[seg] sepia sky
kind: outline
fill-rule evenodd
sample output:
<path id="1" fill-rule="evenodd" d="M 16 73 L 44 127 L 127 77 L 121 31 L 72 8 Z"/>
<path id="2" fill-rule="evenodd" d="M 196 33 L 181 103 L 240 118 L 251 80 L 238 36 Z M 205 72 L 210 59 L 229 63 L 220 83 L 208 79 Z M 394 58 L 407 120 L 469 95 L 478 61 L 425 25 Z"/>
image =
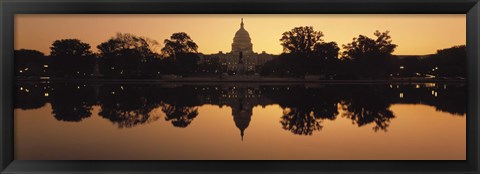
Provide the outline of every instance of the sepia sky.
<path id="1" fill-rule="evenodd" d="M 350 14 L 346 15 L 330 14 L 317 14 L 301 15 L 289 14 L 275 15 L 245 14 L 239 15 L 235 14 L 195 15 L 161 14 L 149 15 L 100 15 L 96 14 L 64 15 L 21 14 L 15 16 L 15 49 L 33 49 L 38 50 L 48 55 L 50 51 L 49 48 L 54 40 L 61 39 L 75 38 L 90 44 L 94 52 L 97 52 L 96 46 L 114 36 L 116 32 L 130 33 L 151 38 L 157 40 L 160 44 L 156 51 L 160 50 L 163 45 L 163 40 L 169 38 L 172 33 L 179 32 L 186 32 L 199 45 L 199 51 L 205 54 L 230 51 L 234 35 L 240 26 L 240 18 L 244 18 L 245 28 L 250 34 L 255 52 L 267 51 L 267 53 L 278 54 L 283 51 L 279 41 L 282 33 L 298 26 L 313 26 L 315 30 L 323 31 L 325 41 L 335 41 L 340 46 L 349 42 L 360 34 L 372 37 L 375 30 L 385 31 L 389 29 L 393 42 L 399 46 L 393 54 L 402 55 L 419 55 L 436 53 L 436 50 L 466 43 L 466 19 L 464 14 L 446 15 L 386 15 L 382 14 L 366 15 Z"/>

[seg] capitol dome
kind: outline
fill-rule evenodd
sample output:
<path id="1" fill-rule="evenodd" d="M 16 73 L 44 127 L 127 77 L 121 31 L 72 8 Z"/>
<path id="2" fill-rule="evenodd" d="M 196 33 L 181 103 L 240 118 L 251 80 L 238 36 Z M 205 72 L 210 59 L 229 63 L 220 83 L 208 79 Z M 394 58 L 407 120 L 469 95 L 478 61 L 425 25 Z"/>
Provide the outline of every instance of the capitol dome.
<path id="1" fill-rule="evenodd" d="M 232 45 L 232 52 L 235 53 L 239 52 L 246 53 L 252 53 L 253 51 L 253 44 L 251 43 L 251 39 L 249 35 L 248 31 L 246 31 L 244 27 L 243 18 L 242 18 L 240 26 L 240 28 L 235 34 Z"/>

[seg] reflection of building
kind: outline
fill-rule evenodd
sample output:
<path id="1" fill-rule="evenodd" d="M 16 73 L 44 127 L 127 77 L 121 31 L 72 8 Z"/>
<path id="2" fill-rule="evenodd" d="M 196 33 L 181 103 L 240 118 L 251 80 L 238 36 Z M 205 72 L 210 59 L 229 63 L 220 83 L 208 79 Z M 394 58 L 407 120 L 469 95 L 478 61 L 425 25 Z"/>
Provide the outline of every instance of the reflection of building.
<path id="1" fill-rule="evenodd" d="M 237 73 L 239 66 L 239 60 L 241 56 L 245 67 L 245 72 L 249 72 L 253 73 L 258 72 L 262 65 L 268 61 L 272 60 L 274 56 L 272 54 L 268 54 L 264 51 L 260 54 L 253 52 L 253 45 L 249 34 L 244 27 L 243 17 L 240 25 L 240 29 L 235 33 L 233 40 L 231 52 L 227 53 L 220 52 L 216 54 L 206 55 L 201 55 L 200 63 L 204 61 L 210 61 L 207 59 L 218 59 L 222 66 L 229 72 Z"/>
<path id="2" fill-rule="evenodd" d="M 233 120 L 236 126 L 240 131 L 242 142 L 245 132 L 248 127 L 252 117 L 253 113 L 253 108 L 259 106 L 264 107 L 272 103 L 272 101 L 262 94 L 260 89 L 257 84 L 226 84 L 213 88 L 207 87 L 201 88 L 202 94 L 199 95 L 200 103 L 214 103 L 221 107 L 226 106 L 232 108 L 232 114 Z M 212 95 L 212 93 L 218 93 L 218 95 Z M 212 96 L 219 96 L 217 98 Z"/>
<path id="3" fill-rule="evenodd" d="M 243 141 L 244 132 L 245 130 L 249 125 L 251 118 L 252 114 L 253 106 L 249 105 L 241 100 L 238 102 L 238 106 L 233 106 L 232 109 L 232 113 L 234 121 L 236 126 L 240 131 L 240 133 L 242 141 Z"/>

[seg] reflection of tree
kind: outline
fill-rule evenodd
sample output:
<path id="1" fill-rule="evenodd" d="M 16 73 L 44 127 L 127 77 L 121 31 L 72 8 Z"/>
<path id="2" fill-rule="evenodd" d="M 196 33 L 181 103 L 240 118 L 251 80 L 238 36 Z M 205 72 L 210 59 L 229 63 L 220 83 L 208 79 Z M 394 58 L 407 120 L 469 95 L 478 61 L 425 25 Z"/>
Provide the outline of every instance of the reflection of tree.
<path id="1" fill-rule="evenodd" d="M 53 92 L 51 95 L 51 99 L 52 113 L 57 120 L 62 121 L 67 121 L 78 122 L 82 120 L 91 116 L 91 112 L 93 103 L 93 98 L 92 96 L 93 92 L 93 88 L 81 85 L 75 85 L 71 84 L 67 85 L 58 84 L 54 84 L 52 87 Z"/>
<path id="2" fill-rule="evenodd" d="M 154 108 L 140 108 L 132 110 L 124 109 L 121 103 L 120 106 L 116 107 L 104 107 L 100 113 L 98 114 L 106 118 L 115 123 L 120 127 L 118 128 L 128 128 L 136 126 L 136 125 L 148 123 L 153 121 L 158 120 L 158 117 L 150 117 L 149 112 Z"/>
<path id="3" fill-rule="evenodd" d="M 362 104 L 353 102 L 344 102 L 346 103 L 342 103 L 344 107 L 342 108 L 346 111 L 348 111 L 343 115 L 350 119 L 356 124 L 360 127 L 371 123 L 373 122 L 377 125 L 373 128 L 376 131 L 380 130 L 384 130 L 386 131 L 389 124 L 391 118 L 394 118 L 393 112 L 387 108 L 383 107 L 379 108 L 366 106 L 362 106 Z"/>
<path id="4" fill-rule="evenodd" d="M 53 104 L 52 102 L 52 112 L 57 120 L 62 121 L 67 121 L 78 122 L 82 120 L 91 116 L 91 109 L 92 109 L 91 105 L 86 105 L 86 103 L 70 102 L 66 103 L 60 104 Z"/>
<path id="5" fill-rule="evenodd" d="M 465 84 L 439 84 L 429 83 L 430 87 L 425 87 L 425 84 L 403 85 L 399 86 L 399 88 L 395 88 L 391 89 L 394 93 L 389 98 L 397 98 L 393 103 L 418 104 L 432 106 L 438 111 L 445 112 L 452 114 L 456 116 L 462 116 L 466 113 L 467 105 L 467 95 L 466 88 Z M 398 96 L 400 92 L 404 94 L 403 98 L 398 98 Z"/>
<path id="6" fill-rule="evenodd" d="M 431 105 L 435 107 L 437 111 L 447 112 L 448 113 L 459 116 L 463 116 L 466 112 L 467 108 L 467 94 L 465 86 L 457 85 L 449 85 L 448 88 L 444 85 L 438 85 L 436 89 L 431 89 L 425 92 L 429 97 L 428 99 L 424 99 L 424 103 Z M 432 90 L 438 94 L 430 95 Z"/>
<path id="7" fill-rule="evenodd" d="M 165 103 L 161 105 L 162 109 L 162 110 L 166 115 L 165 121 L 171 121 L 174 126 L 184 128 L 188 126 L 198 114 L 198 107 L 178 106 L 168 104 Z"/>
<path id="8" fill-rule="evenodd" d="M 14 107 L 16 108 L 20 108 L 25 110 L 28 109 L 35 109 L 40 108 L 44 106 L 46 102 L 46 98 L 43 89 L 44 85 L 22 84 L 17 84 L 15 88 L 14 101 Z"/>
<path id="9" fill-rule="evenodd" d="M 283 129 L 288 130 L 295 134 L 300 135 L 311 135 L 315 131 L 321 130 L 323 126 L 321 125 L 321 121 L 320 117 L 316 116 L 314 112 L 309 110 L 293 108 L 288 108 L 284 109 L 282 118 L 280 122 L 281 122 Z"/>
<path id="10" fill-rule="evenodd" d="M 363 87 L 363 86 L 355 89 L 351 91 L 352 93 L 348 95 L 352 97 L 347 99 L 341 102 L 343 111 L 345 111 L 344 116 L 352 120 L 352 122 L 360 127 L 371 123 L 375 123 L 374 131 L 382 130 L 386 131 L 389 125 L 391 119 L 395 117 L 393 113 L 389 108 L 391 102 L 387 99 L 388 93 L 384 90 L 387 88 L 381 88 L 373 86 L 369 86 Z"/>
<path id="11" fill-rule="evenodd" d="M 335 120 L 339 114 L 339 107 L 344 117 L 351 119 L 356 126 L 373 125 L 375 131 L 386 130 L 395 116 L 389 108 L 393 104 L 418 104 L 432 106 L 441 111 L 463 117 L 466 112 L 466 85 L 460 84 L 382 85 L 311 85 L 307 86 L 299 85 L 248 87 L 236 86 L 236 89 L 222 90 L 226 87 L 210 85 L 201 86 L 193 85 L 172 86 L 168 85 L 106 85 L 100 86 L 54 82 L 42 84 L 21 82 L 16 85 L 14 107 L 22 109 L 34 109 L 42 107 L 47 103 L 51 103 L 53 116 L 59 121 L 81 121 L 92 114 L 92 106 L 98 104 L 100 108 L 99 116 L 106 118 L 121 128 L 132 127 L 158 120 L 159 116 L 152 114 L 152 109 L 159 108 L 166 114 L 165 120 L 170 122 L 176 127 L 188 127 L 199 114 L 198 108 L 202 105 L 206 104 L 231 106 L 235 124 L 241 131 L 249 125 L 253 106 L 277 104 L 285 110 L 280 121 L 284 129 L 298 135 L 311 135 L 316 131 L 322 130 L 322 120 Z"/>
<path id="12" fill-rule="evenodd" d="M 151 111 L 158 106 L 158 103 L 151 101 L 146 97 L 147 95 L 142 95 L 142 91 L 145 91 L 140 88 L 124 86 L 104 86 L 102 91 L 102 99 L 100 103 L 101 107 L 101 112 L 100 110 L 99 115 L 111 121 L 119 126 L 119 128 L 132 127 L 137 126 L 135 125 L 143 124 L 158 120 L 159 117 L 150 115 Z"/>
<path id="13" fill-rule="evenodd" d="M 269 88 L 265 88 L 265 93 L 284 108 L 283 115 L 281 118 L 281 122 L 283 129 L 288 130 L 295 134 L 302 135 L 312 135 L 313 132 L 321 130 L 323 126 L 321 124 L 322 120 L 328 119 L 330 120 L 334 120 L 338 114 L 337 102 L 339 102 L 338 97 L 340 95 L 335 95 L 335 89 L 327 88 L 307 89 L 301 86 L 291 86 L 283 88 L 271 88 L 273 90 L 268 90 Z"/>

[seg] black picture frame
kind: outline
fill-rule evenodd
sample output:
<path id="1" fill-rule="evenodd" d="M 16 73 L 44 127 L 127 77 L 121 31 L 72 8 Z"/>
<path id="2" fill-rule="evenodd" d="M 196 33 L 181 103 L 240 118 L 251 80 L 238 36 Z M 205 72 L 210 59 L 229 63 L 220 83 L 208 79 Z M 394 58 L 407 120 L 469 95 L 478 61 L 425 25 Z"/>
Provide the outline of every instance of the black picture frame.
<path id="1" fill-rule="evenodd" d="M 1 127 L 0 144 L 0 173 L 84 173 L 88 172 L 113 173 L 149 173 L 153 172 L 164 173 L 241 173 L 245 172 L 280 173 L 330 173 L 334 172 L 349 173 L 361 172 L 366 173 L 408 173 L 412 172 L 429 173 L 479 173 L 479 109 L 479 91 L 480 25 L 480 5 L 479 0 L 242 0 L 135 0 L 31 0 L 0 0 L 1 21 L 0 48 L 0 87 L 0 109 L 1 113 L 0 122 Z M 13 67 L 14 35 L 14 14 L 152 14 L 160 14 L 310 14 L 466 14 L 467 22 L 467 36 L 468 74 L 467 83 L 468 87 L 467 126 L 467 161 L 362 161 L 215 161 L 22 161 L 14 160 L 13 107 L 13 94 L 14 74 Z"/>

